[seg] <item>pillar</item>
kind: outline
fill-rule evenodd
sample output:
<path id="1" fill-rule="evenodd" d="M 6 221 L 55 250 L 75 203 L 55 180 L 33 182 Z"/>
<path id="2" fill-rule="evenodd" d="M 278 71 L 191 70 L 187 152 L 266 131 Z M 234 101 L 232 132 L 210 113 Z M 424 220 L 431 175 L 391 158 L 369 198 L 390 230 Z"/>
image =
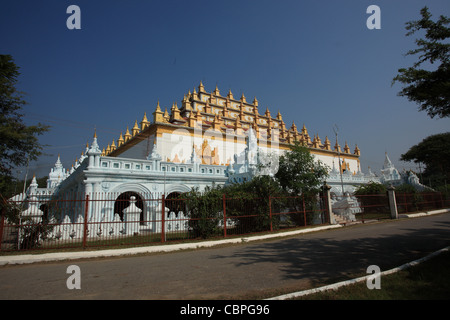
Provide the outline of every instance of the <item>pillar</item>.
<path id="1" fill-rule="evenodd" d="M 398 213 L 395 196 L 395 188 L 391 185 L 390 185 L 387 190 L 388 190 L 389 205 L 390 209 L 391 217 L 393 219 L 398 219 Z"/>
<path id="2" fill-rule="evenodd" d="M 331 187 L 325 183 L 324 182 L 323 189 L 323 194 L 325 205 L 325 209 L 329 217 L 330 224 L 336 224 L 336 220 L 335 220 L 333 212 L 332 213 L 331 197 L 330 193 Z"/>
<path id="3" fill-rule="evenodd" d="M 140 220 L 140 214 L 142 210 L 135 205 L 136 201 L 136 197 L 132 196 L 130 198 L 130 205 L 126 208 L 123 210 L 125 226 L 125 234 L 130 235 L 138 234 L 139 232 Z"/>

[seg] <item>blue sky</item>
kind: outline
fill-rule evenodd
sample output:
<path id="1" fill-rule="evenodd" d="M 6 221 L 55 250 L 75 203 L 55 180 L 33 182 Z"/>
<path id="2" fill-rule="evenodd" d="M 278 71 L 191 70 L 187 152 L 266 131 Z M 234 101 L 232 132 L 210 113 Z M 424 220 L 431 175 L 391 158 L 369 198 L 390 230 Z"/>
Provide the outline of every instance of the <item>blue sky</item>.
<path id="1" fill-rule="evenodd" d="M 0 53 L 12 55 L 21 72 L 18 88 L 26 93 L 25 121 L 29 124 L 40 122 L 52 125 L 51 131 L 40 137 L 40 142 L 47 145 L 45 151 L 49 154 L 30 164 L 30 173 L 40 177 L 46 175 L 60 154 L 64 167 L 69 168 L 91 140 L 96 127 L 100 146 L 104 147 L 146 113 L 150 120 L 158 99 L 163 107 L 170 107 L 176 100 L 179 106 L 184 94 L 202 81 L 207 91 L 212 91 L 217 85 L 224 96 L 230 89 L 235 96 L 244 93 L 248 100 L 257 97 L 261 110 L 268 108 L 272 114 L 280 111 L 288 127 L 294 120 L 298 127 L 305 124 L 310 134 L 319 134 L 323 141 L 326 135 L 334 142 L 333 125 L 338 124 L 341 146 L 346 140 L 351 148 L 359 144 L 363 173 L 369 165 L 375 171 L 382 167 L 386 151 L 399 170 L 417 167 L 414 163 L 399 162 L 400 155 L 429 135 L 449 131 L 450 119 L 430 119 L 425 112 L 418 112 L 418 105 L 396 95 L 402 86 L 390 84 L 400 67 L 410 67 L 416 58 L 403 56 L 407 51 L 414 48 L 414 37 L 406 37 L 405 22 L 420 18 L 420 9 L 427 4 L 435 20 L 441 15 L 450 16 L 450 2 L 446 0 L 406 0 L 390 1 L 372 0 L 312 1 L 262 0 L 158 1 L 140 0 L 118 1 L 42 1 L 2 0 L 0 6 Z M 81 30 L 68 30 L 66 8 L 73 3 L 81 8 Z M 381 29 L 370 30 L 366 27 L 367 7 L 373 4 L 381 8 Z"/>

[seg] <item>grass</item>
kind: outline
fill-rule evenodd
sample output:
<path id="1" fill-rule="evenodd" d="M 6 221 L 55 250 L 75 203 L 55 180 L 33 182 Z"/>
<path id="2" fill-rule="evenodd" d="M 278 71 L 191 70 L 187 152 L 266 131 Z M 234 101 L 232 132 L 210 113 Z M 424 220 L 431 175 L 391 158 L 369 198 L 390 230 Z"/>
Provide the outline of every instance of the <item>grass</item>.
<path id="1" fill-rule="evenodd" d="M 301 297 L 297 300 L 441 300 L 450 298 L 450 278 L 449 274 L 450 268 L 450 252 L 447 251 L 418 265 L 390 275 L 381 276 L 381 289 L 368 289 L 365 281 L 355 284 L 343 287 L 336 290 L 330 290 Z"/>

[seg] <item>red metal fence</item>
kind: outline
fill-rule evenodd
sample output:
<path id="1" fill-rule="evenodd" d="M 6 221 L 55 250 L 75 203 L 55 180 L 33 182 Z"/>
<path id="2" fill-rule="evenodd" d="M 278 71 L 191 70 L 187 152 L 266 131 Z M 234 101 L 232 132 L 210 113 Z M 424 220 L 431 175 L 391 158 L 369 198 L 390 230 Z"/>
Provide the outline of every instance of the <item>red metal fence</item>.
<path id="1" fill-rule="evenodd" d="M 306 199 L 304 197 L 270 196 L 263 198 L 234 198 L 224 195 L 211 199 L 156 196 L 145 196 L 129 192 L 120 194 L 67 195 L 56 198 L 38 200 L 33 197 L 24 201 L 9 201 L 7 206 L 3 205 L 0 220 L 0 251 L 36 250 L 51 250 L 67 248 L 81 248 L 133 246 L 179 241 L 230 237 L 263 232 L 276 232 L 281 230 L 332 223 L 327 209 L 329 204 L 333 206 L 334 217 L 348 213 L 353 214 L 356 219 L 360 221 L 391 218 L 388 194 L 367 195 L 336 199 L 331 199 L 325 194 Z M 407 194 L 399 193 L 395 195 L 399 213 L 404 213 L 450 207 L 450 199 L 439 193 L 425 193 Z M 339 207 L 337 203 L 344 203 L 344 207 Z"/>
<path id="2" fill-rule="evenodd" d="M 0 251 L 33 250 L 50 250 L 68 248 L 84 248 L 120 246 L 134 246 L 179 241 L 229 237 L 262 232 L 273 232 L 284 229 L 329 223 L 329 217 L 322 204 L 322 197 L 318 197 L 308 202 L 300 197 L 231 198 L 224 195 L 220 198 L 206 201 L 183 198 L 149 197 L 130 193 L 125 195 L 101 194 L 63 196 L 57 199 L 41 200 L 31 199 L 24 202 L 10 200 L 8 208 L 4 207 L 0 222 Z"/>

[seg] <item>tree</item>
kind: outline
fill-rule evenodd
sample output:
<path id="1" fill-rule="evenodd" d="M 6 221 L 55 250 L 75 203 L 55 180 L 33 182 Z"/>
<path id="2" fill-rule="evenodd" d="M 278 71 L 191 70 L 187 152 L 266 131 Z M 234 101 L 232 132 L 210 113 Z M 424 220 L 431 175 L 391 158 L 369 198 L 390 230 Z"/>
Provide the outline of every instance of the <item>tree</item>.
<path id="1" fill-rule="evenodd" d="M 444 185 L 446 181 L 450 181 L 450 132 L 444 133 L 429 136 L 416 145 L 412 146 L 406 153 L 402 154 L 400 160 L 405 161 L 412 161 L 415 163 L 422 163 L 426 166 L 424 174 L 423 174 L 425 178 L 432 179 L 439 184 Z"/>
<path id="2" fill-rule="evenodd" d="M 444 41 L 450 38 L 450 28 L 446 27 L 450 22 L 450 19 L 441 15 L 437 22 L 432 21 L 427 6 L 420 11 L 422 17 L 420 20 L 407 22 L 405 27 L 409 32 L 405 35 L 409 36 L 420 30 L 426 31 L 425 35 L 425 39 L 416 39 L 417 48 L 409 51 L 405 55 L 413 55 L 420 54 L 419 59 L 412 67 L 398 69 L 399 74 L 393 79 L 392 85 L 397 81 L 407 85 L 397 94 L 400 96 L 406 96 L 408 100 L 418 103 L 420 111 L 426 111 L 431 118 L 437 117 L 442 118 L 450 116 L 450 44 Z M 425 62 L 432 64 L 438 66 L 434 71 L 425 70 L 418 67 Z"/>
<path id="3" fill-rule="evenodd" d="M 50 127 L 40 124 L 30 126 L 24 125 L 21 111 L 26 102 L 23 98 L 24 94 L 16 89 L 16 85 L 20 74 L 19 69 L 14 62 L 11 55 L 0 55 L 0 154 L 0 194 L 5 194 L 13 179 L 12 171 L 13 167 L 26 166 L 28 161 L 37 160 L 38 156 L 42 154 L 42 146 L 38 141 L 37 137 L 47 131 Z"/>
<path id="4" fill-rule="evenodd" d="M 319 192 L 320 188 L 328 173 L 327 167 L 319 161 L 316 161 L 313 156 L 306 147 L 302 146 L 297 142 L 291 146 L 291 149 L 281 156 L 279 160 L 279 167 L 275 177 L 283 189 L 287 192 L 293 195 L 310 194 Z"/>

